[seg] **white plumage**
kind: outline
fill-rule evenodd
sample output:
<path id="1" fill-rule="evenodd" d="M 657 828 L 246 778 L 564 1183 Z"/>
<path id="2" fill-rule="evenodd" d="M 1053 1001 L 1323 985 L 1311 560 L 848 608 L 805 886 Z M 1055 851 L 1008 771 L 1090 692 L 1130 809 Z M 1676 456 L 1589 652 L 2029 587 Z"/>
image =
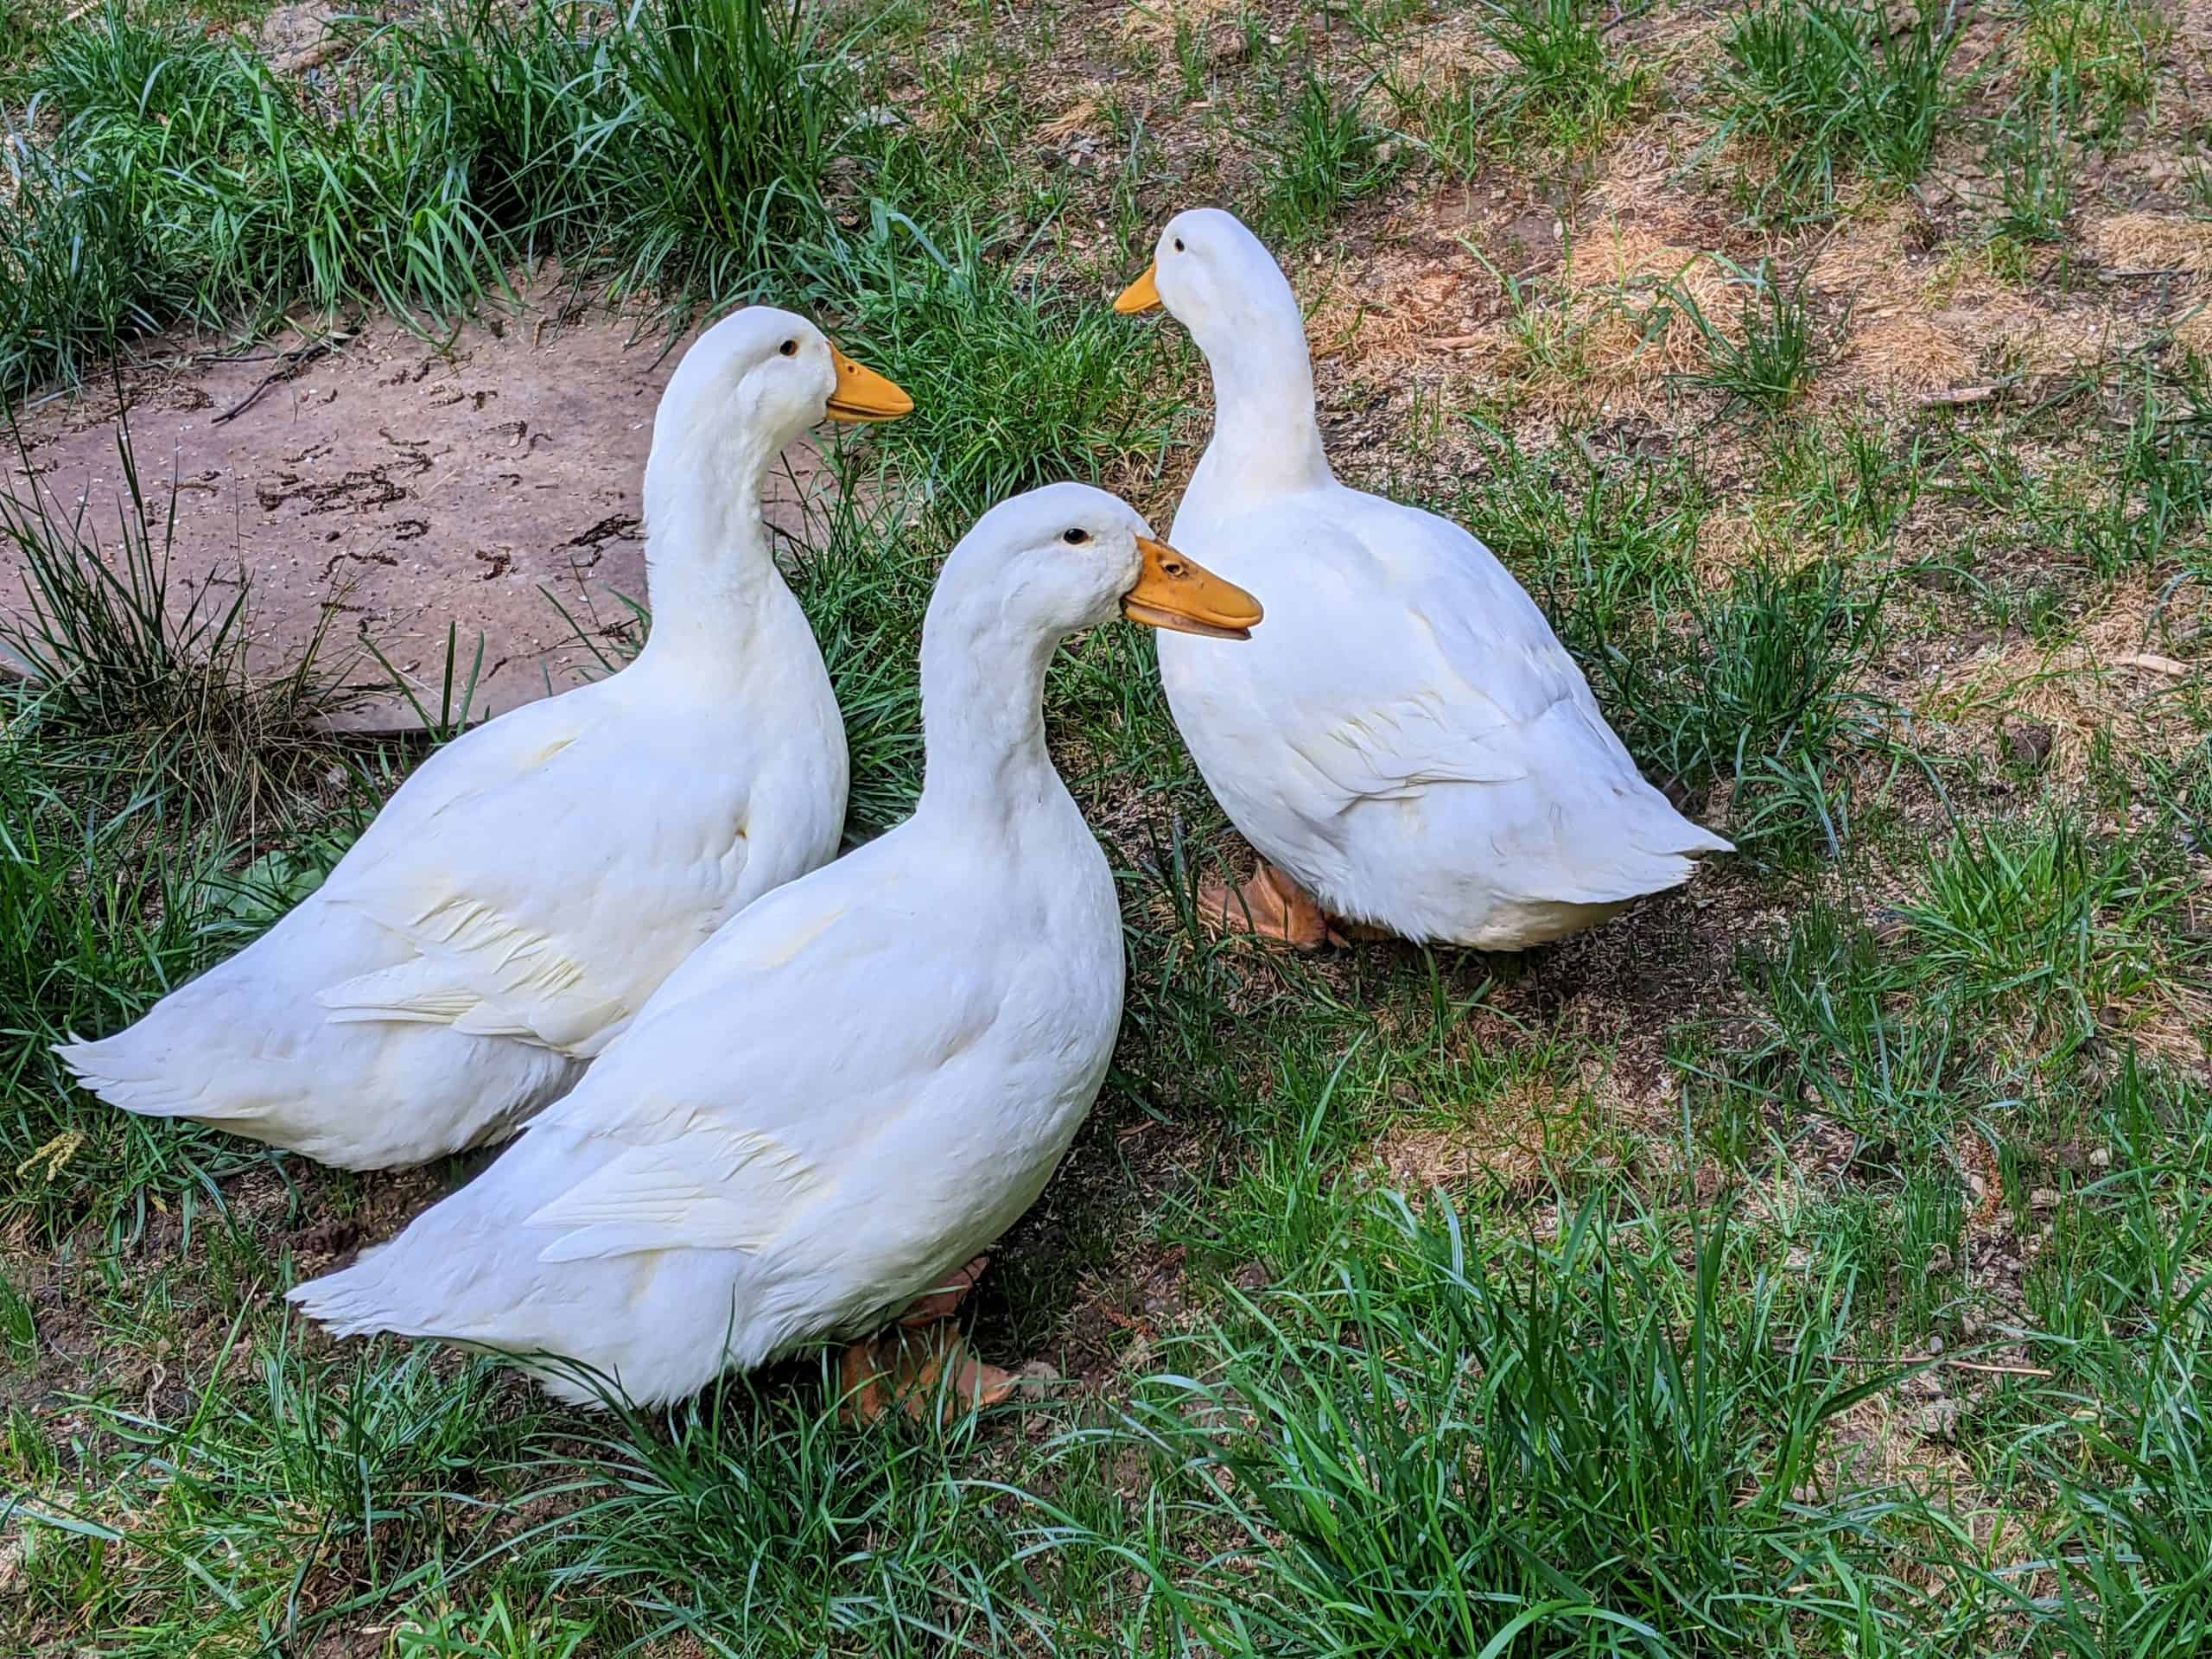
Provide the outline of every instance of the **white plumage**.
<path id="1" fill-rule="evenodd" d="M 1175 720 L 1207 783 L 1242 834 L 1329 913 L 1408 938 L 1511 950 L 1553 939 L 1599 920 L 1634 898 L 1685 881 L 1698 855 L 1732 850 L 1726 842 L 1685 819 L 1643 778 L 1600 712 L 1583 676 L 1525 591 L 1472 535 L 1433 514 L 1342 486 L 1328 467 L 1315 418 L 1310 359 L 1296 297 L 1263 245 L 1229 213 L 1201 209 L 1178 215 L 1163 232 L 1153 269 L 1122 297 L 1122 310 L 1160 303 L 1192 331 L 1216 383 L 1217 429 L 1178 510 L 1171 538 L 1226 576 L 1265 593 L 1269 625 L 1248 650 L 1222 653 L 1163 637 L 1158 655 Z"/>
<path id="2" fill-rule="evenodd" d="M 760 307 L 725 318 L 690 347 L 661 401 L 645 482 L 652 634 L 636 661 L 609 679 L 512 710 L 443 747 L 413 773 L 323 885 L 253 945 L 173 993 L 121 1033 L 58 1049 L 84 1085 L 116 1107 L 150 1116 L 191 1117 L 346 1168 L 405 1165 L 499 1138 L 568 1088 L 677 965 L 739 908 L 834 855 L 846 809 L 848 761 L 842 724 L 817 643 L 774 566 L 760 519 L 760 486 L 781 448 L 841 404 L 851 418 L 884 418 L 909 405 L 893 386 L 846 360 L 803 318 Z"/>
<path id="3" fill-rule="evenodd" d="M 949 558 L 930 608 L 922 645 L 927 784 L 914 817 L 885 836 L 744 910 L 672 976 L 572 1093 L 535 1121 L 492 1169 L 348 1269 L 298 1287 L 291 1297 L 342 1335 L 385 1331 L 566 1356 L 609 1376 L 639 1403 L 684 1396 L 730 1363 L 748 1367 L 801 1341 L 868 1332 L 974 1257 L 1034 1201 L 1093 1102 L 1114 1047 L 1124 982 L 1119 911 L 1109 866 L 1046 754 L 1040 707 L 1046 665 L 1062 635 L 1109 618 L 1126 595 L 1133 616 L 1232 632 L 1258 618 L 1247 596 L 1220 587 L 1149 543 L 1130 509 L 1096 490 L 1065 484 L 1016 499 L 988 512 Z M 542 1379 L 561 1398 L 588 1401 L 591 1392 L 556 1370 Z"/>

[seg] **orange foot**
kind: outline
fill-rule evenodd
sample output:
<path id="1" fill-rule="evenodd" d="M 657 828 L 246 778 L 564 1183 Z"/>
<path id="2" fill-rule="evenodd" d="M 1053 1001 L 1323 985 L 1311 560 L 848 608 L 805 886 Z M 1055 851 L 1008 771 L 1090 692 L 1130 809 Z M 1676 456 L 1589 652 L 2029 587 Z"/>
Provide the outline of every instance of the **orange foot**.
<path id="1" fill-rule="evenodd" d="M 1211 926 L 1281 941 L 1303 952 L 1317 951 L 1325 944 L 1344 945 L 1346 939 L 1313 897 L 1284 871 L 1262 860 L 1252 880 L 1233 892 L 1219 880 L 1209 878 L 1201 884 L 1198 895 L 1199 916 Z"/>
<path id="2" fill-rule="evenodd" d="M 850 1345 L 842 1357 L 842 1414 L 849 1422 L 874 1423 L 895 1402 L 919 1422 L 934 1409 L 940 1409 L 946 1422 L 962 1408 L 975 1409 L 1004 1402 L 1019 1386 L 1016 1376 L 974 1358 L 951 1319 L 988 1263 L 988 1257 L 979 1255 L 910 1304 L 891 1332 Z"/>

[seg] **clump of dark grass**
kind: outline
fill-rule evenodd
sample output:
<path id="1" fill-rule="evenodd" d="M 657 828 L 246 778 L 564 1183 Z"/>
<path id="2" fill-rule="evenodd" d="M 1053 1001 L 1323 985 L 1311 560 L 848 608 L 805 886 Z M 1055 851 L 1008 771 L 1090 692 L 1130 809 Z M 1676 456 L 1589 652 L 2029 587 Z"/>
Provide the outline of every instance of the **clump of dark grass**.
<path id="1" fill-rule="evenodd" d="M 10 730 L 0 741 L 0 1007 L 4 1007 L 7 1041 L 0 1046 L 0 1157 L 12 1179 L 0 1192 L 0 1215 L 62 1230 L 89 1218 L 135 1235 L 147 1216 L 146 1188 L 184 1185 L 194 1163 L 219 1171 L 238 1162 L 199 1131 L 155 1125 L 76 1095 L 48 1047 L 73 1033 L 118 1029 L 203 961 L 194 895 L 229 861 L 231 840 L 219 825 L 142 791 L 106 810 L 82 807 L 29 752 L 34 722 L 7 694 Z"/>
<path id="2" fill-rule="evenodd" d="M 2130 418 L 2116 442 L 2107 442 L 2108 479 L 2097 499 L 2069 516 L 2072 550 L 2101 575 L 2130 568 L 2152 568 L 2177 557 L 2203 573 L 2203 536 L 2212 523 L 2212 404 L 2201 391 L 2177 402 L 2147 372 L 2129 392 Z"/>
<path id="3" fill-rule="evenodd" d="M 1861 551 L 1888 548 L 1920 498 L 1924 482 L 1923 445 L 1917 435 L 1902 442 L 1878 426 L 1856 420 L 1831 423 L 1779 424 L 1768 429 L 1766 446 L 1777 491 L 1786 499 L 1788 522 L 1798 534 L 1829 537 L 1841 546 Z"/>
<path id="4" fill-rule="evenodd" d="M 993 1633 L 1025 1625 L 1027 1577 L 1004 1527 L 962 1472 L 982 1447 L 975 1419 L 944 1434 L 917 1433 L 896 1413 L 866 1430 L 841 1424 L 829 1367 L 817 1386 L 764 1388 L 749 1379 L 728 1377 L 665 1414 L 639 1413 L 620 1403 L 583 1435 L 565 1433 L 546 1451 L 575 1477 L 548 1492 L 581 1499 L 557 1520 L 509 1546 L 531 1556 L 556 1593 L 621 1606 L 644 1644 L 686 1632 L 715 1632 L 747 1655 L 811 1655 L 836 1650 L 918 1656 L 992 1646 Z"/>
<path id="5" fill-rule="evenodd" d="M 1463 178 L 1471 176 L 1491 156 L 1531 140 L 1571 151 L 1600 143 L 1632 111 L 1649 89 L 1651 76 L 1643 65 L 1624 65 L 1607 51 L 1598 12 L 1583 0 L 1486 0 L 1475 21 L 1488 41 L 1505 56 L 1508 67 L 1499 74 L 1459 74 L 1441 88 L 1385 77 L 1383 84 L 1402 119 L 1412 124 L 1424 149 Z"/>
<path id="6" fill-rule="evenodd" d="M 1616 637 L 1584 659 L 1630 749 L 1652 773 L 1699 787 L 1725 778 L 1735 785 L 1731 834 L 1743 845 L 1767 840 L 1777 855 L 1808 842 L 1836 855 L 1850 830 L 1850 785 L 1835 766 L 1853 754 L 1881 748 L 1887 708 L 1878 697 L 1859 688 L 1859 677 L 1879 645 L 1884 590 L 1838 563 L 1822 563 L 1786 571 L 1761 558 L 1745 567 L 1718 593 L 1694 588 L 1676 612 L 1643 639 Z"/>
<path id="7" fill-rule="evenodd" d="M 1894 1385 L 1893 1373 L 1835 1364 L 1853 1324 L 1853 1283 L 1834 1271 L 1795 1284 L 1762 1270 L 1750 1231 L 1719 1214 L 1662 1220 L 1620 1192 L 1562 1207 L 1555 1236 L 1469 1224 L 1438 1193 L 1421 1216 L 1391 1200 L 1352 1230 L 1313 1289 L 1229 1300 L 1234 1323 L 1181 1344 L 1176 1371 L 1144 1389 L 1127 1431 L 1215 1548 L 1173 1586 L 1154 1577 L 1197 1638 L 1216 1648 L 1290 1656 L 1752 1652 L 1805 1640 L 1811 1630 L 1900 1641 L 1962 1612 L 1910 1582 L 1922 1504 L 1908 1491 L 1853 1478 L 1828 1454 L 1840 1415 Z"/>
<path id="8" fill-rule="evenodd" d="M 1716 325 L 1680 282 L 1669 285 L 1669 297 L 1689 316 L 1704 340 L 1709 367 L 1685 377 L 1686 385 L 1720 393 L 1732 405 L 1745 405 L 1770 414 L 1785 410 L 1808 388 L 1818 367 L 1820 340 L 1802 279 L 1790 280 L 1770 261 L 1739 276 L 1745 291 L 1733 334 Z"/>
<path id="9" fill-rule="evenodd" d="M 2131 1052 L 2099 1103 L 2095 1135 L 2106 1170 L 2068 1179 L 2024 1291 L 2037 1333 L 2028 1348 L 2034 1363 L 2056 1374 L 2007 1400 L 1997 1473 L 2024 1487 L 2039 1515 L 2014 1549 L 2038 1562 L 2037 1573 L 2006 1573 L 1994 1581 L 2018 1618 L 2034 1620 L 2044 1651 L 2076 1659 L 2120 1652 L 2170 1659 L 2202 1650 L 2212 1632 L 2212 1474 L 2204 1459 L 2202 1427 L 2212 1395 L 2212 1287 L 2201 1265 L 2212 1240 L 2212 1100 L 2200 1078 L 2155 1077 Z"/>
<path id="10" fill-rule="evenodd" d="M 14 390 L 68 373 L 124 338 L 182 317 L 219 322 L 238 309 L 269 315 L 296 302 L 376 303 L 401 315 L 450 316 L 505 281 L 507 269 L 554 254 L 681 303 L 744 300 L 790 274 L 789 244 L 824 225 L 819 180 L 853 132 L 854 73 L 803 0 L 648 0 L 630 8 L 538 0 L 518 10 L 475 2 L 362 35 L 315 97 L 234 46 L 181 24 L 137 19 L 113 6 L 70 36 L 38 69 L 40 107 L 59 119 L 51 139 L 11 143 L 21 210 L 0 233 L 0 383 Z"/>
<path id="11" fill-rule="evenodd" d="M 2022 42 L 2031 80 L 2047 99 L 2055 121 L 2067 135 L 2107 145 L 2118 138 L 2128 117 L 2150 107 L 2156 95 L 2160 58 L 2172 34 L 2172 22 L 2160 8 L 2135 0 L 2032 0 L 2027 8 Z"/>
<path id="12" fill-rule="evenodd" d="M 1868 0 L 1764 0 L 1737 20 L 1723 40 L 1728 132 L 1760 144 L 1774 158 L 1772 178 L 1750 191 L 1748 206 L 1758 219 L 1784 221 L 1831 207 L 1841 177 L 1857 171 L 1894 188 L 1910 184 L 1924 168 L 1945 113 L 1958 95 L 1948 66 L 1960 40 L 1959 22 L 1942 0 L 1921 0 L 1904 27 L 1892 30 L 1888 14 Z"/>
<path id="13" fill-rule="evenodd" d="M 1757 1011 L 1738 1048 L 1719 1060 L 1727 1090 L 1742 1091 L 1733 1104 L 1755 1106 L 1762 1119 L 1779 1118 L 1786 1130 L 1801 1110 L 1810 1109 L 1856 1137 L 1852 1171 L 1870 1181 L 1942 1171 L 1960 1114 L 1974 1101 L 1971 1058 L 1955 1032 L 1955 1015 L 1915 994 L 1916 979 L 1860 919 L 1823 899 L 1806 904 L 1783 939 L 1745 953 L 1738 966 Z"/>
<path id="14" fill-rule="evenodd" d="M 1320 232 L 1345 205 L 1380 188 L 1393 170 L 1384 149 L 1388 135 L 1369 121 L 1362 111 L 1360 90 L 1340 94 L 1307 65 L 1281 133 L 1256 135 L 1270 158 L 1262 220 L 1277 236 L 1298 243 Z"/>
<path id="15" fill-rule="evenodd" d="M 135 1633 L 137 1654 L 190 1650 L 226 1643 L 247 1651 L 315 1643 L 317 1631 L 346 1624 L 481 1549 L 541 1406 L 516 1403 L 517 1391 L 488 1361 L 446 1367 L 429 1353 L 308 1357 L 280 1326 L 233 1375 L 230 1361 L 248 1359 L 242 1322 L 222 1341 L 190 1411 L 171 1422 L 109 1400 L 84 1402 L 103 1433 L 102 1481 L 130 1502 L 81 1506 L 64 1491 L 28 1504 L 24 1613 L 68 1616 Z"/>
<path id="16" fill-rule="evenodd" d="M 538 0 L 519 10 L 475 0 L 464 10 L 429 14 L 391 35 L 386 55 L 397 69 L 419 73 L 454 118 L 455 149 L 469 168 L 473 196 L 507 243 L 526 253 L 577 252 L 607 262 L 626 289 L 673 288 L 728 300 L 746 297 L 782 268 L 781 244 L 821 228 L 820 175 L 850 134 L 855 97 L 852 68 L 809 9 L 773 0 L 656 0 L 620 10 L 583 0 Z"/>
<path id="17" fill-rule="evenodd" d="M 159 229 L 143 222 L 126 180 L 62 162 L 10 133 L 0 132 L 0 144 L 13 194 L 7 213 L 0 213 L 0 395 L 11 396 L 23 389 L 76 371 L 111 341 L 153 330 L 189 307 L 194 285 L 177 264 L 164 255 Z"/>
<path id="18" fill-rule="evenodd" d="M 1961 1013 L 2023 1015 L 2048 1064 L 2062 1061 L 2099 1032 L 2105 1019 L 2119 1022 L 2167 982 L 2155 942 L 2156 923 L 2181 900 L 2181 890 L 2173 881 L 2149 879 L 2127 842 L 2095 842 L 2070 817 L 2057 816 L 2037 826 L 1961 831 L 1926 866 L 1922 896 L 1901 908 L 1900 916 L 1917 942 L 1919 972 L 1939 985 L 1942 1000 Z"/>
<path id="19" fill-rule="evenodd" d="M 1999 164 L 1999 210 L 1993 221 L 1995 232 L 2024 243 L 2050 243 L 2061 239 L 2072 204 L 2076 159 L 2066 125 L 2063 98 L 2055 85 L 2045 98 L 2022 99 L 2001 124 L 1992 151 Z"/>

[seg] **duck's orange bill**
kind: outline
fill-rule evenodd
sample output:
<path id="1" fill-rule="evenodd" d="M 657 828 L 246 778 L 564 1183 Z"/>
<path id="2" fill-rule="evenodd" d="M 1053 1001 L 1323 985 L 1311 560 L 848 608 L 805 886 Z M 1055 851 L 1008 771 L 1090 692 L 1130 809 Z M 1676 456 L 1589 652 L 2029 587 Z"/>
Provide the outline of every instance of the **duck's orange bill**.
<path id="1" fill-rule="evenodd" d="M 1211 573 L 1165 543 L 1146 537 L 1137 538 L 1142 561 L 1138 582 L 1122 600 L 1122 614 L 1130 620 L 1154 627 L 1216 638 L 1245 640 L 1264 614 L 1259 602 L 1247 591 Z"/>
<path id="2" fill-rule="evenodd" d="M 836 373 L 836 384 L 825 406 L 829 419 L 842 423 L 875 423 L 897 419 L 912 411 L 912 398 L 891 379 L 855 362 L 833 345 L 830 348 Z"/>
<path id="3" fill-rule="evenodd" d="M 1116 313 L 1126 315 L 1139 313 L 1160 307 L 1163 303 L 1156 285 L 1156 262 L 1147 267 L 1146 270 L 1119 296 L 1113 307 Z"/>

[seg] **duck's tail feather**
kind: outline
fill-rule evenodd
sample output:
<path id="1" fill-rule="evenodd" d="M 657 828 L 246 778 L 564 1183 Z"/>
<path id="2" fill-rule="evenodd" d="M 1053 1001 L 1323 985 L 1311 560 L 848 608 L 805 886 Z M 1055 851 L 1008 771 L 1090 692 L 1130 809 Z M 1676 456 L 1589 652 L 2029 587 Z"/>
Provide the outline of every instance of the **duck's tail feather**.
<path id="1" fill-rule="evenodd" d="M 82 1087 L 111 1106 L 140 1116 L 165 1118 L 190 1117 L 216 1122 L 246 1119 L 255 1116 L 250 1105 L 218 1097 L 204 1086 L 204 1082 L 176 1065 L 168 1046 L 147 1031 L 152 1016 L 105 1039 L 56 1043 L 52 1049 Z"/>

